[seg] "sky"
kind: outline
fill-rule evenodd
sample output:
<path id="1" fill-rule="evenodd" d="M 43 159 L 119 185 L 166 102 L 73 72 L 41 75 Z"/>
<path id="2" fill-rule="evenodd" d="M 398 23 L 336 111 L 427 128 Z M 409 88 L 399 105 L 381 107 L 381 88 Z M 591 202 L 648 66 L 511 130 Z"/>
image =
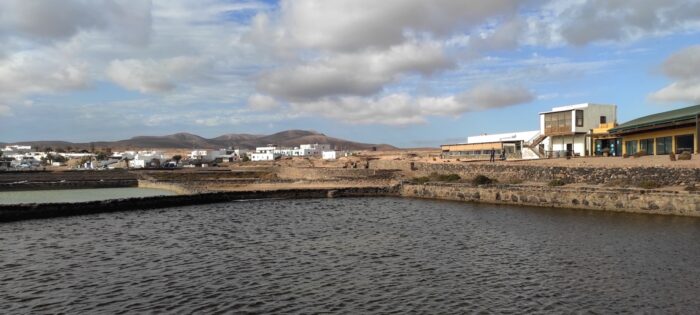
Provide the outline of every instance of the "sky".
<path id="1" fill-rule="evenodd" d="M 478 1 L 438 0 L 314 0 L 274 1 L 174 0 L 4 0 L 0 2 L 0 142 L 39 140 L 91 141 L 124 139 L 140 135 L 165 135 L 184 131 L 208 137 L 231 133 L 269 134 L 289 129 L 313 130 L 337 137 L 371 143 L 386 143 L 404 147 L 422 147 L 463 141 L 470 135 L 539 129 L 537 114 L 557 106 L 590 102 L 618 105 L 618 123 L 654 113 L 700 103 L 700 0 L 500 0 Z"/>

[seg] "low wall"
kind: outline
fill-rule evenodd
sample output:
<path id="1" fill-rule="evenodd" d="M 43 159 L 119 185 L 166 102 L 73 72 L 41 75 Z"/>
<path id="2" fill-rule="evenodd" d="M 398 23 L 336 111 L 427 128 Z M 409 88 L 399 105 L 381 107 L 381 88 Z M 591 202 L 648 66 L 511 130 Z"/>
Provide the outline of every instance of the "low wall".
<path id="1" fill-rule="evenodd" d="M 25 190 L 67 189 L 104 188 L 135 187 L 138 186 L 137 177 L 133 174 L 121 170 L 107 171 L 86 171 L 30 171 L 8 172 L 0 172 L 0 191 Z"/>
<path id="2" fill-rule="evenodd" d="M 281 167 L 277 170 L 276 174 L 278 178 L 283 179 L 323 180 L 340 179 L 386 179 L 393 178 L 395 171 L 393 170 L 379 169 L 364 169 L 342 168 L 305 167 Z"/>
<path id="3" fill-rule="evenodd" d="M 547 187 L 504 185 L 481 186 L 475 187 L 468 184 L 448 184 L 430 183 L 425 185 L 415 184 L 404 184 L 400 189 L 400 196 L 409 197 L 476 202 L 576 209 L 597 210 L 639 213 L 691 216 L 700 216 L 700 194 L 692 192 L 671 192 L 654 190 L 632 189 L 617 189 L 574 187 Z"/>
<path id="4" fill-rule="evenodd" d="M 662 185 L 686 185 L 696 183 L 700 184 L 700 168 L 633 167 L 623 168 L 581 167 L 552 167 L 535 165 L 511 164 L 500 163 L 496 164 L 470 163 L 455 164 L 449 163 L 433 163 L 387 160 L 374 160 L 369 162 L 370 169 L 393 169 L 400 170 L 409 177 L 427 176 L 432 173 L 445 174 L 457 174 L 464 178 L 472 178 L 478 175 L 484 175 L 505 182 L 513 180 L 548 182 L 554 179 L 560 179 L 571 183 L 604 184 L 624 180 L 634 184 L 643 181 L 654 181 Z"/>
<path id="5" fill-rule="evenodd" d="M 161 196 L 75 203 L 20 204 L 16 205 L 0 205 L 0 222 L 6 222 L 24 220 L 100 213 L 173 207 L 255 199 L 286 199 L 309 198 L 358 197 L 397 195 L 397 188 L 385 187 L 365 187 L 361 188 L 327 189 L 297 189 L 265 191 L 231 192 L 209 193 L 186 195 Z"/>

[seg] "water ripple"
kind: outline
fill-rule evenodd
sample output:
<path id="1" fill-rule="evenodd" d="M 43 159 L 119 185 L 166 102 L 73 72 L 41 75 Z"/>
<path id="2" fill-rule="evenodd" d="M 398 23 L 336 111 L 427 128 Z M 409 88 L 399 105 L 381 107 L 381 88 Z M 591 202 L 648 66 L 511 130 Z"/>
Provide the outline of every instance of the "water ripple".
<path id="1" fill-rule="evenodd" d="M 390 198 L 253 201 L 152 211 L 116 213 L 0 224 L 0 313 L 297 313 L 509 313 L 693 313 L 700 308 L 700 267 L 700 221 L 695 219 L 504 207 Z"/>

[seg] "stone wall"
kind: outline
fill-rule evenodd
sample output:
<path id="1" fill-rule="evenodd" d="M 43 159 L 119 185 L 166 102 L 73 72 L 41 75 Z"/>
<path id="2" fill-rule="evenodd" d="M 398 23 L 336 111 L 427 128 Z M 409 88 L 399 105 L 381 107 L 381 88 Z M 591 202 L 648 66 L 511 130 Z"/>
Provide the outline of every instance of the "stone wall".
<path id="1" fill-rule="evenodd" d="M 654 181 L 662 185 L 677 185 L 700 184 L 700 168 L 673 168 L 651 167 L 608 168 L 586 167 L 552 167 L 533 165 L 526 165 L 515 163 L 505 165 L 501 163 L 497 164 L 469 163 L 456 164 L 401 161 L 373 160 L 370 164 L 370 169 L 392 169 L 401 170 L 403 174 L 409 177 L 427 176 L 432 173 L 445 174 L 457 174 L 464 178 L 472 178 L 478 175 L 484 175 L 502 182 L 508 182 L 513 180 L 547 182 L 557 178 L 570 183 L 603 184 L 624 180 L 634 184 L 643 181 Z"/>
<path id="2" fill-rule="evenodd" d="M 396 187 L 364 187 L 360 188 L 326 189 L 294 189 L 267 191 L 225 192 L 184 195 L 160 196 L 74 203 L 19 204 L 15 205 L 0 205 L 0 222 L 5 222 L 34 219 L 112 212 L 163 208 L 172 207 L 257 199 L 284 199 L 307 198 L 363 197 L 396 195 L 398 191 Z"/>
<path id="3" fill-rule="evenodd" d="M 389 179 L 394 177 L 395 170 L 377 169 L 364 169 L 342 168 L 305 167 L 280 167 L 276 173 L 277 177 L 281 179 L 302 180 L 321 180 L 370 179 Z"/>
<path id="4" fill-rule="evenodd" d="M 138 184 L 136 175 L 121 170 L 107 171 L 86 171 L 60 171 L 56 172 L 48 171 L 30 171 L 0 172 L 0 191 L 21 190 L 64 189 L 105 188 L 130 187 L 136 187 Z"/>
<path id="5" fill-rule="evenodd" d="M 691 216 L 700 216 L 700 194 L 693 192 L 673 192 L 653 190 L 567 187 L 553 187 L 502 185 L 481 186 L 477 187 L 467 184 L 446 184 L 430 183 L 425 185 L 413 184 L 405 184 L 400 189 L 400 195 L 410 197 L 490 203 L 562 208 L 596 210 L 656 214 Z"/>

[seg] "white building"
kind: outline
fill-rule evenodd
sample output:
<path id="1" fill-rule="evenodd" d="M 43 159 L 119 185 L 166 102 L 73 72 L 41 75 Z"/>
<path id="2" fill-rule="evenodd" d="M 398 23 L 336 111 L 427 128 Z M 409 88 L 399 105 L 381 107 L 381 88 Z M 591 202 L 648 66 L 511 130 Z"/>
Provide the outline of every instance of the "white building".
<path id="1" fill-rule="evenodd" d="M 466 143 L 442 145 L 442 158 L 486 159 L 489 158 L 492 151 L 499 157 L 504 152 L 507 159 L 535 159 L 544 157 L 544 149 L 548 143 L 548 139 L 540 134 L 539 130 L 530 131 L 514 132 L 494 134 L 486 134 L 468 137 Z"/>
<path id="2" fill-rule="evenodd" d="M 251 161 L 272 161 L 281 156 L 279 153 L 270 152 L 266 152 L 262 153 L 255 152 L 250 154 Z"/>
<path id="3" fill-rule="evenodd" d="M 339 157 L 339 153 L 336 151 L 323 151 L 322 154 L 322 159 L 327 160 L 334 160 L 338 158 Z"/>
<path id="4" fill-rule="evenodd" d="M 554 157 L 561 157 L 569 155 L 576 156 L 587 156 L 592 154 L 586 149 L 591 147 L 590 143 L 591 141 L 590 137 L 591 131 L 603 124 L 616 122 L 616 105 L 608 104 L 600 104 L 584 103 L 580 104 L 559 107 L 555 107 L 550 111 L 540 113 L 540 132 L 549 138 L 549 142 L 546 148 L 547 154 Z"/>
<path id="5" fill-rule="evenodd" d="M 160 163 L 165 161 L 165 156 L 162 152 L 158 151 L 138 151 L 134 156 L 132 161 L 130 161 L 130 167 L 137 168 L 143 168 L 151 166 L 160 166 Z"/>
<path id="6" fill-rule="evenodd" d="M 224 159 L 225 157 L 228 161 L 226 149 L 219 149 L 217 150 L 193 150 L 188 157 L 192 160 L 198 160 L 206 162 L 210 162 L 215 160 L 218 158 Z"/>

